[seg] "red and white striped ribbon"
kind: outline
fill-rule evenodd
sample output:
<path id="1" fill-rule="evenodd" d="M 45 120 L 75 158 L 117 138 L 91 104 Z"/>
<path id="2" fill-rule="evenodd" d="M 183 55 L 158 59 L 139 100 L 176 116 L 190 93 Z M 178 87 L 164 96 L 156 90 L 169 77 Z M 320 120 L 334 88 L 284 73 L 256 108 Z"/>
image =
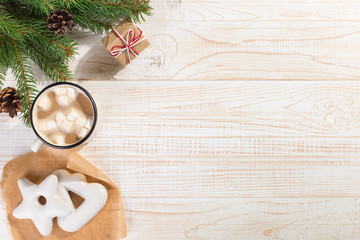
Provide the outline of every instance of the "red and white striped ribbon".
<path id="1" fill-rule="evenodd" d="M 117 45 L 112 47 L 110 52 L 113 57 L 115 58 L 121 54 L 125 51 L 126 51 L 128 58 L 128 63 L 131 63 L 130 52 L 136 56 L 138 56 L 138 54 L 134 49 L 133 47 L 137 45 L 141 42 L 146 39 L 146 37 L 144 37 L 140 40 L 142 36 L 142 32 L 139 28 L 140 34 L 137 36 L 135 36 L 135 33 L 133 29 L 131 29 L 127 32 L 126 39 L 126 40 L 118 33 L 116 29 L 113 28 L 112 30 L 117 37 L 123 42 L 124 42 L 124 45 Z"/>

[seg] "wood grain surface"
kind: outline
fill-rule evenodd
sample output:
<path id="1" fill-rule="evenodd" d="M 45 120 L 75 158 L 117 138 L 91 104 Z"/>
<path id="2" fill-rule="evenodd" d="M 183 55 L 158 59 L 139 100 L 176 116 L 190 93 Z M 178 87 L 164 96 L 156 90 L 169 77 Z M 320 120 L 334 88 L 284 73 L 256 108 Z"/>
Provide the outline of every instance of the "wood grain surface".
<path id="1" fill-rule="evenodd" d="M 153 0 L 154 14 L 139 26 L 153 44 L 124 69 L 108 54 L 100 41 L 102 36 L 77 31 L 73 35 L 80 44 L 80 55 L 70 64 L 77 82 L 89 90 L 96 100 L 100 113 L 99 125 L 91 141 L 78 149 L 79 153 L 95 164 L 119 185 L 125 205 L 129 240 L 225 239 L 236 240 L 360 240 L 360 18 L 360 0 L 278 0 L 272 1 L 228 0 L 222 1 L 206 0 Z M 0 147 L 0 165 L 1 169 L 7 161 L 30 150 L 30 145 L 35 138 L 33 132 L 16 119 L 10 119 L 3 113 L 0 117 L 1 142 Z M 11 239 L 7 226 L 4 206 L 0 204 L 0 239 Z M 43 74 L 35 67 L 40 88 L 50 83 Z M 10 74 L 5 85 L 15 86 Z"/>

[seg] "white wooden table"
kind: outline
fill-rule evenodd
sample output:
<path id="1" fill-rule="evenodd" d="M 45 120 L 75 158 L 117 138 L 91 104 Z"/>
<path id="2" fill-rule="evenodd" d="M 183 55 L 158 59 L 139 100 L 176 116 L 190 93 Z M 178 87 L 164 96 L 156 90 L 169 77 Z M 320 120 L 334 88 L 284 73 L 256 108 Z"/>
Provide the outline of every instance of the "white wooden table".
<path id="1" fill-rule="evenodd" d="M 80 150 L 80 154 L 95 164 L 118 184 L 122 192 L 127 218 L 128 239 L 165 240 L 194 239 L 258 240 L 262 239 L 293 240 L 360 239 L 360 9 L 360 0 L 227 0 L 223 1 L 205 0 L 153 0 L 154 15 L 139 26 L 153 44 L 137 59 L 123 70 L 108 54 L 100 41 L 100 35 L 74 33 L 80 45 L 80 54 L 71 67 L 78 82 L 89 90 L 96 99 L 102 117 L 97 133 L 91 142 Z M 35 137 L 31 130 L 24 127 L 21 122 L 1 114 L 0 119 L 1 140 L 0 149 L 0 168 L 13 157 L 26 153 Z M 3 207 L 1 205 L 0 224 L 0 239 L 10 239 Z M 44 75 L 39 72 L 40 87 L 49 84 Z M 5 85 L 16 85 L 10 79 Z"/>

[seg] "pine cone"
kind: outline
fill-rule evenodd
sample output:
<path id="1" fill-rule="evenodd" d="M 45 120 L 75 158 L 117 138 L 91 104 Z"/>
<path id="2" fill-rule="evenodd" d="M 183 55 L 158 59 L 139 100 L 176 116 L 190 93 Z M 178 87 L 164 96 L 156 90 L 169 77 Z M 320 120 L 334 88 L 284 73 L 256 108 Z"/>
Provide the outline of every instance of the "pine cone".
<path id="1" fill-rule="evenodd" d="M 47 23 L 48 29 L 55 32 L 56 36 L 61 36 L 62 34 L 67 35 L 68 35 L 68 33 L 72 31 L 74 24 L 73 20 L 72 22 L 73 17 L 71 13 L 69 13 L 65 10 L 54 10 L 53 13 L 49 14 L 47 21 Z"/>
<path id="2" fill-rule="evenodd" d="M 5 112 L 10 114 L 8 115 L 12 118 L 15 116 L 17 116 L 17 112 L 21 110 L 21 98 L 16 89 L 11 87 L 6 87 L 8 88 L 4 88 L 0 93 L 0 112 Z"/>

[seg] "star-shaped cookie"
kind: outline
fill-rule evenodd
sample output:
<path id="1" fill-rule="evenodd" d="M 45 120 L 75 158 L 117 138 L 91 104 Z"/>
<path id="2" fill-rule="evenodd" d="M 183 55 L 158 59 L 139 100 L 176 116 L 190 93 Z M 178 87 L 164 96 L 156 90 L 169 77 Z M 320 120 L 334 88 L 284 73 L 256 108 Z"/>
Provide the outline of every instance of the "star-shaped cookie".
<path id="1" fill-rule="evenodd" d="M 52 229 L 53 223 L 53 217 L 66 216 L 74 211 L 74 207 L 59 197 L 57 193 L 58 187 L 58 177 L 54 175 L 50 175 L 45 179 L 38 185 L 34 184 L 25 178 L 19 178 L 18 183 L 22 196 L 23 196 L 23 200 L 19 206 L 13 211 L 13 216 L 19 219 L 31 219 L 34 223 L 39 232 L 44 236 L 50 235 Z"/>

